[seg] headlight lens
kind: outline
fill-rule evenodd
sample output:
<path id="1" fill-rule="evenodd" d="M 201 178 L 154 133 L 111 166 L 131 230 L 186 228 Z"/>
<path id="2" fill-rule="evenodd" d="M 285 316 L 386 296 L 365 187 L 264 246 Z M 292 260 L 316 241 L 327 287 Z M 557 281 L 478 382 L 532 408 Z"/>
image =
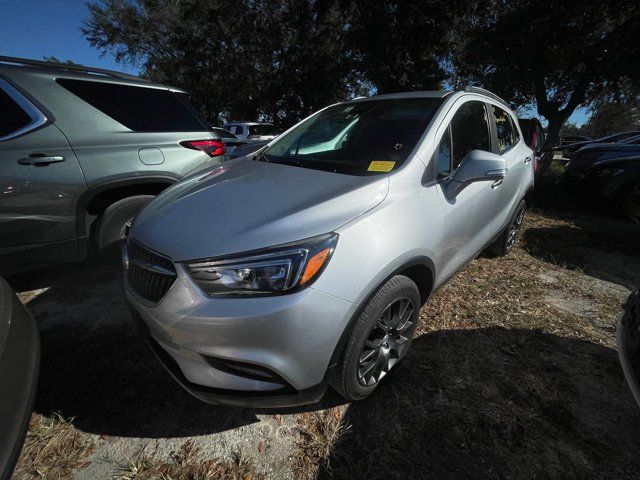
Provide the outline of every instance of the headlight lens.
<path id="1" fill-rule="evenodd" d="M 259 252 L 241 256 L 195 261 L 186 264 L 186 269 L 193 280 L 202 290 L 211 295 L 218 296 L 241 295 L 265 295 L 291 292 L 310 284 L 316 279 L 327 264 L 337 243 L 338 235 L 333 233 L 312 238 L 302 242 L 275 247 Z"/>

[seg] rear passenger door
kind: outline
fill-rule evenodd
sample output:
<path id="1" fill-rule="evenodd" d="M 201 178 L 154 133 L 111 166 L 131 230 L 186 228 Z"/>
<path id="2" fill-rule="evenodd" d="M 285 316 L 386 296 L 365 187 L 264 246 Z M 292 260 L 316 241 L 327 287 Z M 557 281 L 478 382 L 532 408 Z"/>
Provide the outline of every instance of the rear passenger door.
<path id="1" fill-rule="evenodd" d="M 64 135 L 32 102 L 8 82 L 0 80 L 0 271 L 6 272 L 18 266 L 50 260 L 63 261 L 73 259 L 78 252 L 76 221 L 76 209 L 79 196 L 86 190 L 86 183 L 75 155 Z"/>
<path id="2" fill-rule="evenodd" d="M 505 159 L 507 166 L 507 172 L 503 179 L 496 188 L 498 195 L 498 201 L 496 214 L 500 220 L 500 225 L 504 225 L 508 221 L 511 212 L 519 198 L 522 179 L 526 177 L 523 170 L 532 166 L 533 154 L 521 139 L 512 115 L 502 108 L 492 104 L 490 106 L 496 139 L 494 151 Z"/>
<path id="3" fill-rule="evenodd" d="M 497 199 L 497 193 L 491 182 L 473 182 L 452 199 L 447 194 L 447 186 L 461 163 L 468 160 L 467 155 L 473 150 L 491 151 L 492 147 L 489 115 L 484 102 L 472 100 L 460 105 L 440 139 L 434 158 L 437 170 L 437 181 L 436 186 L 443 216 L 443 229 L 440 249 L 441 253 L 440 268 L 443 278 L 447 277 L 475 255 L 489 242 L 495 230 L 495 219 Z"/>

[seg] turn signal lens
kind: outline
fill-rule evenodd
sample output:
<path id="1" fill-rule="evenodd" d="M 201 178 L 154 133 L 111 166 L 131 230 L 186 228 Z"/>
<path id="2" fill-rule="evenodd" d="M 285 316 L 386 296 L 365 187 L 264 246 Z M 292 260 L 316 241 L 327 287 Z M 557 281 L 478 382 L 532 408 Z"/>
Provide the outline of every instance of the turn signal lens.
<path id="1" fill-rule="evenodd" d="M 308 261 L 300 281 L 300 285 L 306 284 L 309 280 L 313 278 L 317 272 L 321 269 L 324 264 L 329 256 L 331 250 L 330 248 L 326 248 L 316 254 Z"/>

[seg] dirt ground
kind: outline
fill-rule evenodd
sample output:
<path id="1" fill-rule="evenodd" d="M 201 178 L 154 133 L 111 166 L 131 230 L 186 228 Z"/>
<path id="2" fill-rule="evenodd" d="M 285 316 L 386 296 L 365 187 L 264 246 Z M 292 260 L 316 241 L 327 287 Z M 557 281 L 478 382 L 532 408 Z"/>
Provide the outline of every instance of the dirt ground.
<path id="1" fill-rule="evenodd" d="M 190 397 L 177 386 L 135 334 L 123 296 L 120 279 L 96 262 L 61 266 L 9 279 L 40 324 L 42 348 L 40 382 L 31 426 L 14 478 L 138 479 L 151 478 L 550 478 L 638 478 L 640 469 L 640 411 L 626 385 L 615 352 L 615 322 L 629 290 L 640 287 L 640 230 L 639 226 L 557 209 L 553 212 L 542 202 L 528 214 L 523 235 L 517 249 L 504 259 L 479 257 L 433 296 L 421 312 L 422 323 L 409 355 L 368 400 L 348 405 L 330 391 L 321 404 L 298 409 L 259 410 L 206 405 Z"/>

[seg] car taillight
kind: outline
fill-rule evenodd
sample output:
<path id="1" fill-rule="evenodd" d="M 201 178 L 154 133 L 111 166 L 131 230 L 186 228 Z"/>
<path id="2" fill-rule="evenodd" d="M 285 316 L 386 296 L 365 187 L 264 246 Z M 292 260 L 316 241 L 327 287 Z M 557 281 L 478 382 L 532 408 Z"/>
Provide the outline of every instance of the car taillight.
<path id="1" fill-rule="evenodd" d="M 184 141 L 180 143 L 183 147 L 201 151 L 207 153 L 210 157 L 214 157 L 223 155 L 226 153 L 226 149 L 225 145 L 222 141 L 218 140 L 193 140 L 189 141 Z"/>

